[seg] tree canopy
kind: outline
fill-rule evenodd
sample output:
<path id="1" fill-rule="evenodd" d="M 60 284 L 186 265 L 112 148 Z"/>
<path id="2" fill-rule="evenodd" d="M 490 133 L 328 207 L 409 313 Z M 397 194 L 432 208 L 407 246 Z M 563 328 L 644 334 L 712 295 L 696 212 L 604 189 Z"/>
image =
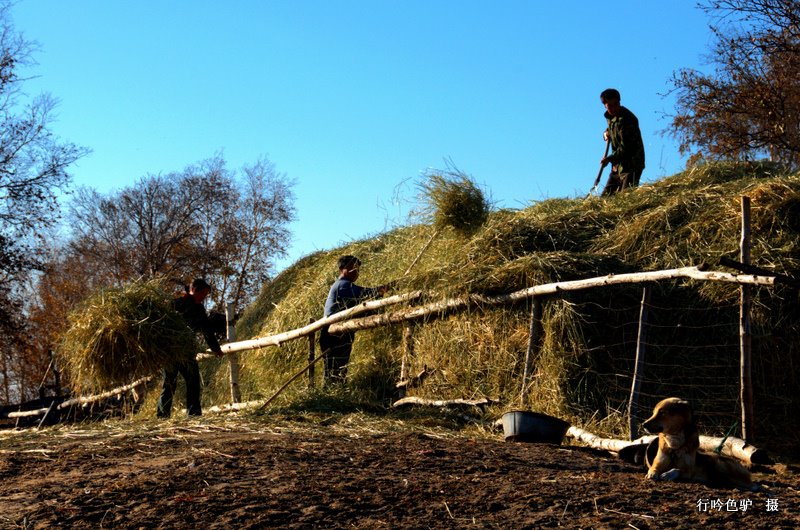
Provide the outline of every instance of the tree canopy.
<path id="1" fill-rule="evenodd" d="M 767 158 L 794 168 L 800 167 L 800 3 L 793 0 L 711 0 L 701 6 L 712 18 L 711 28 L 715 38 L 709 57 L 711 71 L 706 73 L 693 69 L 681 69 L 673 74 L 672 85 L 677 97 L 676 112 L 667 131 L 678 139 L 681 153 L 690 155 L 690 162 L 700 160 L 749 160 Z"/>
<path id="2" fill-rule="evenodd" d="M 241 306 L 251 301 L 269 277 L 276 258 L 282 256 L 289 244 L 288 224 L 294 217 L 292 182 L 276 171 L 272 163 L 263 158 L 236 171 L 229 170 L 222 156 L 216 156 L 178 172 L 143 176 L 134 185 L 104 196 L 91 189 L 79 189 L 72 203 L 70 216 L 73 233 L 69 245 L 69 253 L 76 256 L 114 283 L 121 284 L 131 280 L 164 277 L 183 285 L 195 277 L 206 277 L 215 287 L 214 301 L 226 300 Z"/>

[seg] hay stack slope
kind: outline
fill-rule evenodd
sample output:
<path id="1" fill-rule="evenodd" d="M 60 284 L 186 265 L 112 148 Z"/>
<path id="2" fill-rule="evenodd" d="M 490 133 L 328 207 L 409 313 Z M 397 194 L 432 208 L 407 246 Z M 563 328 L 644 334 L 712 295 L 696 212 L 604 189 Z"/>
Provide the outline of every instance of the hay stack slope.
<path id="1" fill-rule="evenodd" d="M 468 239 L 453 230 L 442 230 L 408 276 L 403 273 L 424 244 L 438 230 L 435 221 L 401 228 L 305 257 L 269 282 L 238 323 L 238 336 L 243 339 L 294 329 L 322 316 L 324 298 L 337 275 L 336 260 L 340 254 L 357 254 L 364 263 L 358 283 L 369 286 L 399 278 L 394 292 L 425 290 L 427 302 L 470 293 L 500 294 L 537 284 L 638 271 L 650 271 L 707 263 L 717 269 L 721 257 L 738 258 L 740 231 L 740 197 L 747 194 L 752 200 L 752 264 L 780 273 L 800 277 L 800 174 L 786 172 L 771 164 L 708 164 L 611 197 L 548 199 L 521 209 L 494 210 Z M 547 300 L 544 314 L 544 337 L 530 393 L 532 408 L 585 425 L 589 420 L 603 423 L 592 427 L 593 432 L 624 436 L 622 419 L 630 392 L 642 291 L 640 284 L 575 293 Z M 705 427 L 716 425 L 723 436 L 738 415 L 739 288 L 732 284 L 675 280 L 653 286 L 642 411 L 665 396 L 679 395 L 699 404 Z M 514 407 L 519 396 L 530 323 L 530 306 L 523 304 L 499 308 L 484 307 L 420 323 L 414 329 L 414 356 L 406 365 L 409 374 L 426 368 L 437 370 L 412 395 L 433 399 L 492 398 Z M 800 431 L 800 371 L 788 368 L 800 365 L 800 306 L 797 292 L 784 286 L 754 289 L 752 335 L 758 430 L 764 437 Z M 403 328 L 399 325 L 360 332 L 354 346 L 347 388 L 388 403 L 392 399 L 403 358 Z M 243 356 L 240 385 L 247 400 L 269 395 L 308 360 L 307 341 L 296 341 Z M 227 369 L 206 377 L 220 401 L 226 398 Z M 284 401 L 301 396 L 305 387 L 300 383 L 283 394 Z"/>
<path id="2" fill-rule="evenodd" d="M 158 372 L 164 365 L 186 357 L 188 353 L 199 351 L 196 338 L 186 324 L 182 316 L 171 307 L 171 298 L 158 281 L 132 283 L 121 288 L 108 288 L 97 292 L 86 300 L 69 315 L 69 327 L 59 348 L 59 356 L 76 389 L 80 391 L 106 390 Z"/>

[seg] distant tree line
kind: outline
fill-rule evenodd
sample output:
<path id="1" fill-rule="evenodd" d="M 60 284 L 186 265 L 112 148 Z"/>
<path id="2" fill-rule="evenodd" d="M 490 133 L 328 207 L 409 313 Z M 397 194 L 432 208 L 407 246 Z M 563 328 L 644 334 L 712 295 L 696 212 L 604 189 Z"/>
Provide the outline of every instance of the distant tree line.
<path id="1" fill-rule="evenodd" d="M 25 40 L 12 26 L 11 3 L 0 1 L 0 404 L 36 398 L 50 361 L 50 351 L 56 348 L 66 325 L 68 313 L 93 290 L 141 279 L 161 278 L 178 292 L 195 277 L 205 277 L 215 288 L 211 305 L 232 302 L 241 309 L 251 302 L 271 276 L 276 259 L 284 255 L 290 241 L 289 223 L 295 218 L 293 183 L 264 157 L 239 169 L 229 169 L 220 154 L 176 172 L 146 175 L 130 186 L 104 195 L 87 187 L 76 190 L 62 215 L 58 200 L 67 194 L 71 180 L 66 169 L 89 150 L 57 139 L 49 129 L 54 99 L 46 94 L 26 101 L 21 91 L 20 68 L 31 65 L 35 44 Z"/>
<path id="2" fill-rule="evenodd" d="M 54 226 L 58 219 L 57 193 L 65 189 L 69 181 L 68 166 L 87 152 L 84 148 L 57 139 L 49 128 L 55 100 L 47 93 L 29 99 L 22 91 L 24 69 L 32 64 L 34 45 L 15 31 L 10 15 L 11 3 L 3 0 L 0 4 L 0 397 L 7 399 L 12 395 L 13 379 L 16 373 L 30 371 L 30 367 L 20 359 L 20 346 L 27 337 L 27 323 L 24 300 L 25 282 L 31 272 L 40 268 L 42 262 L 41 243 L 48 229 Z"/>

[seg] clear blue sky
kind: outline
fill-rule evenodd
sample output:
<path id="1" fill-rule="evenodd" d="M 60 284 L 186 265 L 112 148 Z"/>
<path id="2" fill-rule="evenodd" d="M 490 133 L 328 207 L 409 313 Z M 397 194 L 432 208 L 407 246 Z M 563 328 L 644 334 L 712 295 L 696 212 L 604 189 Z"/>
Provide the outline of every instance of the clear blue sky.
<path id="1" fill-rule="evenodd" d="M 428 168 L 443 168 L 447 158 L 485 187 L 499 207 L 517 208 L 545 198 L 582 196 L 588 192 L 599 168 L 605 124 L 598 92 L 612 86 L 622 91 L 622 103 L 638 115 L 648 154 L 644 182 L 680 171 L 684 165 L 673 140 L 660 134 L 668 123 L 661 116 L 674 110 L 674 98 L 662 98 L 673 70 L 701 66 L 710 41 L 706 15 L 690 0 L 621 0 L 613 3 L 592 1 L 355 0 L 170 0 L 20 0 L 12 11 L 17 29 L 41 45 L 26 90 L 32 94 L 48 91 L 61 100 L 52 129 L 63 138 L 93 150 L 73 168 L 74 183 L 107 192 L 130 185 L 145 174 L 174 171 L 222 152 L 233 169 L 265 155 L 295 183 L 298 220 L 293 224 L 294 239 L 287 264 L 304 255 L 406 223 L 408 205 L 417 191 L 413 184 Z"/>

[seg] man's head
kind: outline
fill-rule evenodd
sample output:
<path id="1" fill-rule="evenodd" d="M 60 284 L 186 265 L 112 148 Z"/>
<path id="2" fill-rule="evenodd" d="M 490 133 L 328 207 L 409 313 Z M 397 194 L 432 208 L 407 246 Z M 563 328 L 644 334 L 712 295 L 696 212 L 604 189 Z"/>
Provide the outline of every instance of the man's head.
<path id="1" fill-rule="evenodd" d="M 621 97 L 619 91 L 615 89 L 609 88 L 600 93 L 600 98 L 602 103 L 610 115 L 615 116 L 619 113 Z"/>
<path id="2" fill-rule="evenodd" d="M 211 291 L 211 287 L 203 278 L 197 278 L 192 281 L 190 293 L 195 299 L 199 304 L 203 301 Z"/>
<path id="3" fill-rule="evenodd" d="M 340 275 L 351 281 L 355 281 L 359 274 L 359 270 L 362 262 L 356 257 L 351 255 L 343 255 L 338 260 L 338 266 L 340 273 Z"/>

